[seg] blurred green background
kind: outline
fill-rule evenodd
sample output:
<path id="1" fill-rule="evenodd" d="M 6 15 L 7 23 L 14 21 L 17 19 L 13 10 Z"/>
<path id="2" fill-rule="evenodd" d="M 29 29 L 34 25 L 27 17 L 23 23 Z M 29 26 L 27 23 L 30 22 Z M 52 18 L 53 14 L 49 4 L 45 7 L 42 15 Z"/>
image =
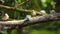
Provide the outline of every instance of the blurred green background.
<path id="1" fill-rule="evenodd" d="M 23 28 L 22 27 L 22 32 L 18 33 L 19 32 L 15 29 L 14 29 L 11 31 L 9 30 L 11 34 L 21 34 L 19 33 L 26 34 L 60 34 L 60 21 L 54 21 L 52 22 L 46 22 L 48 23 L 44 22 L 46 23 L 41 23 L 28 26 L 27 26 Z M 44 10 L 48 13 L 50 13 L 50 10 L 55 10 L 56 12 L 60 12 L 60 0 L 29 0 L 29 2 L 27 2 L 22 5 L 18 7 L 17 8 L 21 9 L 34 10 L 38 11 L 43 10 Z M 16 11 L 15 12 L 11 10 L 2 9 L 3 12 L 4 10 L 4 12 L 9 14 L 10 18 L 17 19 L 21 19 L 26 18 L 24 17 L 28 14 L 24 13 L 20 13 Z M 17 5 L 25 1 L 28 1 L 26 0 L 2 0 L 6 2 L 3 3 L 3 5 L 11 6 L 16 8 L 16 5 Z M 31 15 L 30 13 L 29 15 Z M 24 15 L 23 16 L 23 14 L 24 14 Z M 5 33 L 4 32 L 4 34 L 5 34 Z"/>

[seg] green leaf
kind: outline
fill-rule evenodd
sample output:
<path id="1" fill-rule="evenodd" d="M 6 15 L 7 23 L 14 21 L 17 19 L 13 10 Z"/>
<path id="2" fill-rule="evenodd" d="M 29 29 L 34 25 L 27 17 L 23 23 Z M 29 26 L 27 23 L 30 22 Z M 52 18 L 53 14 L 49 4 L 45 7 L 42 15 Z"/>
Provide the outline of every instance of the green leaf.
<path id="1" fill-rule="evenodd" d="M 21 3 L 21 0 L 17 0 L 18 3 Z"/>
<path id="2" fill-rule="evenodd" d="M 13 29 L 11 32 L 11 34 L 17 34 L 18 33 L 16 29 Z"/>

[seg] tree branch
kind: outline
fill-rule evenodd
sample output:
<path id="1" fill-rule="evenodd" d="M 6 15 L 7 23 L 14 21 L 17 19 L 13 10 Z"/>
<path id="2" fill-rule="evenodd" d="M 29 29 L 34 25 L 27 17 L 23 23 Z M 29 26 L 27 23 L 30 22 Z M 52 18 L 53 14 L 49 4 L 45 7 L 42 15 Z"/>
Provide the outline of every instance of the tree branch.
<path id="1" fill-rule="evenodd" d="M 50 14 L 43 16 L 38 16 L 30 18 L 29 21 L 25 21 L 25 19 L 21 20 L 17 20 L 9 21 L 0 21 L 0 24 L 6 26 L 6 25 L 13 28 L 13 26 L 16 27 L 16 26 L 23 27 L 33 24 L 35 24 L 39 22 L 44 22 L 55 21 L 56 19 L 56 21 L 60 20 L 60 13 L 56 13 L 56 15 L 52 16 L 54 14 Z M 9 29 L 8 27 L 7 29 Z"/>
<path id="2" fill-rule="evenodd" d="M 28 10 L 16 8 L 8 6 L 5 6 L 0 4 L 0 8 L 6 9 L 9 10 L 17 11 L 25 13 L 27 13 L 31 14 L 33 10 Z M 41 15 L 41 13 L 36 11 L 37 14 Z"/>
<path id="3" fill-rule="evenodd" d="M 12 26 L 12 28 L 17 27 L 15 26 L 24 27 L 28 25 L 34 24 L 40 22 L 44 22 L 51 21 L 60 20 L 60 13 L 56 13 L 56 15 L 52 16 L 54 14 L 50 14 L 43 16 L 38 16 L 30 18 L 29 21 L 25 21 L 25 19 L 21 20 L 17 20 L 9 21 L 0 21 L 0 24 L 4 26 L 8 26 L 7 29 L 9 29 L 10 27 L 10 30 Z M 1 5 L 0 4 L 0 8 L 2 8 L 15 11 L 23 12 L 27 13 L 31 13 L 33 11 L 31 10 L 25 10 L 12 7 Z M 38 11 L 37 14 L 40 14 Z M 13 26 L 14 26 L 14 27 L 13 27 Z"/>
<path id="4" fill-rule="evenodd" d="M 25 1 L 17 5 L 16 7 L 18 7 L 30 1 L 28 0 Z"/>

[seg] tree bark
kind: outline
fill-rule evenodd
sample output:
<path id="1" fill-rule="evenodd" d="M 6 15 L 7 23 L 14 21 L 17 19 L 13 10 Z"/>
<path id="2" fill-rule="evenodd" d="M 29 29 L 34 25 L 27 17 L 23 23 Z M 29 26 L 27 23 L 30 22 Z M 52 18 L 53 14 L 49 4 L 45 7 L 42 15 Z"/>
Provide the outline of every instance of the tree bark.
<path id="1" fill-rule="evenodd" d="M 2 5 L 0 3 L 0 8 L 1 8 L 14 11 L 19 11 L 21 13 L 27 13 L 31 14 L 33 10 L 31 10 L 21 9 L 13 7 Z M 41 15 L 41 13 L 36 11 L 37 14 L 40 15 Z"/>
<path id="2" fill-rule="evenodd" d="M 30 25 L 38 23 L 43 22 L 56 21 L 54 20 L 58 21 L 59 20 L 60 22 L 60 13 L 56 13 L 55 17 L 54 15 L 53 17 L 52 14 L 44 15 L 46 16 L 38 16 L 30 18 L 29 21 L 25 21 L 26 19 L 21 20 L 17 20 L 7 21 L 0 21 L 0 24 L 4 26 L 4 29 L 8 29 L 15 28 L 17 26 L 21 27 L 20 28 Z"/>

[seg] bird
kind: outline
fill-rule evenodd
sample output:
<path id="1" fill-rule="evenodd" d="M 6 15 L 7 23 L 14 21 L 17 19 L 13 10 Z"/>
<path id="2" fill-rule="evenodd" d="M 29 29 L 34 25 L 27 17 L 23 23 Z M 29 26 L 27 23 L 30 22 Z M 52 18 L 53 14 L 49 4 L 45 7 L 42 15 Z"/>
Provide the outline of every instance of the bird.
<path id="1" fill-rule="evenodd" d="M 31 15 L 26 15 L 26 18 L 31 18 Z"/>
<path id="2" fill-rule="evenodd" d="M 33 9 L 32 12 L 32 16 L 36 16 L 36 13 Z"/>
<path id="3" fill-rule="evenodd" d="M 51 16 L 56 17 L 56 13 L 55 10 L 51 10 L 50 12 Z"/>
<path id="4" fill-rule="evenodd" d="M 31 15 L 26 15 L 25 21 L 23 22 L 29 21 L 29 20 L 31 17 Z"/>
<path id="5" fill-rule="evenodd" d="M 2 16 L 2 20 L 6 21 L 7 20 L 9 19 L 9 16 L 6 12 L 3 18 Z"/>
<path id="6" fill-rule="evenodd" d="M 56 14 L 55 10 L 51 10 L 50 13 L 51 14 Z"/>
<path id="7" fill-rule="evenodd" d="M 46 11 L 45 10 L 41 10 L 40 12 L 42 16 L 47 15 Z"/>

